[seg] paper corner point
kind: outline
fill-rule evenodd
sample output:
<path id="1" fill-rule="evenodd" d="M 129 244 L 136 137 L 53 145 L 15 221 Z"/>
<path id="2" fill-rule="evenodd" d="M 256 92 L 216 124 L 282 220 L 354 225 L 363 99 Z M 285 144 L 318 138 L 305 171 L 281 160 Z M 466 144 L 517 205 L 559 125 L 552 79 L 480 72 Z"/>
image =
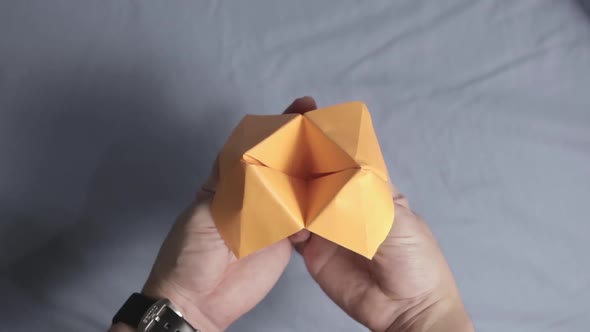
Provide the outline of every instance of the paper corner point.
<path id="1" fill-rule="evenodd" d="M 368 107 L 365 102 L 358 100 L 355 100 L 351 101 L 346 103 L 344 103 L 359 109 L 363 112 L 369 112 Z"/>

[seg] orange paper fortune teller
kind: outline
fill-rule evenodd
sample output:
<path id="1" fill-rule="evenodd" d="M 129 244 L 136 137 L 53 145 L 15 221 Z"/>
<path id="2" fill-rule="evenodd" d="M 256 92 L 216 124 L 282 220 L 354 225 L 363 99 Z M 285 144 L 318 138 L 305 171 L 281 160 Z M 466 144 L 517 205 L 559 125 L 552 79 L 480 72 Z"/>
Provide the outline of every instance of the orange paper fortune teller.
<path id="1" fill-rule="evenodd" d="M 246 115 L 234 130 L 219 155 L 219 181 L 212 204 L 212 213 L 217 227 L 228 246 L 239 259 L 304 229 L 371 259 L 387 235 L 394 220 L 394 207 L 388 180 L 388 174 L 368 110 L 362 102 L 350 102 L 299 114 L 289 114 L 264 116 Z"/>

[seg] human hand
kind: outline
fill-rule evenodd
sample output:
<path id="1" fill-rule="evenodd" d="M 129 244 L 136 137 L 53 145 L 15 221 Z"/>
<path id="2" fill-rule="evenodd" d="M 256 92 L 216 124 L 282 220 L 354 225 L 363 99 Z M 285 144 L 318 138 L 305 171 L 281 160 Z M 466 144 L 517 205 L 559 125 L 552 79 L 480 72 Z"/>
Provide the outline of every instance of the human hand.
<path id="1" fill-rule="evenodd" d="M 196 199 L 178 219 L 162 245 L 156 261 L 142 292 L 146 295 L 155 298 L 168 298 L 180 311 L 192 326 L 206 332 L 223 331 L 234 321 L 258 304 L 272 288 L 286 267 L 292 252 L 292 243 L 285 239 L 237 261 L 218 232 L 210 212 L 210 204 L 217 181 L 217 166 L 214 165 L 212 174 Z M 284 113 L 304 112 L 315 108 L 315 102 L 306 98 L 300 98 L 293 102 Z M 124 329 L 111 329 L 115 331 L 124 331 Z"/>
<path id="2" fill-rule="evenodd" d="M 451 273 L 441 252 L 426 224 L 410 210 L 407 201 L 393 188 L 396 207 L 396 218 L 393 228 L 372 261 L 366 259 L 305 230 L 289 237 L 303 257 L 311 275 L 328 295 L 351 316 L 371 329 L 377 331 L 472 331 L 472 326 L 462 304 Z M 221 331 L 256 305 L 268 293 L 284 270 L 289 260 L 292 247 L 288 240 L 284 240 L 237 261 L 225 244 L 215 227 L 209 208 L 217 179 L 215 170 L 198 198 L 179 218 L 164 243 L 143 292 L 147 295 L 156 298 L 170 298 L 191 324 L 205 331 Z M 317 108 L 314 100 L 308 97 L 296 100 L 284 113 L 303 113 Z M 122 327 L 114 327 L 111 331 L 131 331 Z"/>
<path id="3" fill-rule="evenodd" d="M 461 301 L 452 273 L 433 235 L 425 222 L 411 210 L 407 201 L 392 185 L 392 192 L 395 205 L 395 221 L 390 232 L 372 260 L 367 259 L 319 236 L 303 230 L 291 236 L 291 240 L 303 258 L 310 273 L 326 294 L 350 316 L 374 331 L 400 332 L 405 331 L 453 332 L 473 331 L 473 327 Z"/>

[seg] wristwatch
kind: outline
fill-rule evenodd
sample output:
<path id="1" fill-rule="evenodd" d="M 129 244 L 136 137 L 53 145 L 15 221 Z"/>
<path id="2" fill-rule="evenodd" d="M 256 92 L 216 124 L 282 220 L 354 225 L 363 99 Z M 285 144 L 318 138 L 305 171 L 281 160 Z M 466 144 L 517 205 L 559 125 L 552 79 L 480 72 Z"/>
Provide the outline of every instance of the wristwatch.
<path id="1" fill-rule="evenodd" d="M 137 329 L 138 332 L 201 332 L 189 324 L 183 317 L 181 313 L 174 307 L 168 299 L 153 299 L 139 293 L 133 293 L 122 306 L 113 318 L 112 323 L 115 324 L 121 322 Z"/>

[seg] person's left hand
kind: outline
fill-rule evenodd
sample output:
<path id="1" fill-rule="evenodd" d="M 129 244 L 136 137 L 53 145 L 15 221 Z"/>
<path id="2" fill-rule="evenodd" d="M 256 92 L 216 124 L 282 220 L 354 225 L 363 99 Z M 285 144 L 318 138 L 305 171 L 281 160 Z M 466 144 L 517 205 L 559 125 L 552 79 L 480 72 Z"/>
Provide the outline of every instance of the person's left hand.
<path id="1" fill-rule="evenodd" d="M 210 204 L 217 180 L 217 164 L 215 164 L 210 178 L 195 200 L 178 219 L 164 242 L 148 279 L 143 289 L 143 294 L 156 298 L 168 298 L 183 314 L 189 323 L 198 329 L 209 332 L 225 330 L 230 324 L 250 310 L 263 299 L 275 284 L 286 267 L 291 257 L 292 247 L 290 240 L 285 239 L 239 260 L 236 259 L 221 237 L 215 225 L 210 212 Z M 301 113 L 317 108 L 313 99 L 306 97 L 295 100 L 284 113 Z"/>

